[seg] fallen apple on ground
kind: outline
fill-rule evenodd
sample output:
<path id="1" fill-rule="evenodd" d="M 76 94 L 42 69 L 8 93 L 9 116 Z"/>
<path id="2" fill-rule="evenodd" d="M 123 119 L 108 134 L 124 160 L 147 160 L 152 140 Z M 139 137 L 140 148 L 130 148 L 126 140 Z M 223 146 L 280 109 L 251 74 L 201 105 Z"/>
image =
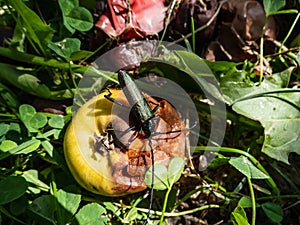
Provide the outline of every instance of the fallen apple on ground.
<path id="1" fill-rule="evenodd" d="M 143 132 L 135 129 L 130 130 L 129 127 L 138 126 L 138 121 L 133 121 L 131 109 L 126 98 L 121 90 L 111 89 L 112 98 L 123 104 L 123 106 L 118 105 L 104 97 L 107 92 L 102 93 L 94 97 L 88 101 L 77 111 L 70 124 L 66 132 L 64 140 L 64 153 L 69 168 L 76 181 L 84 188 L 94 193 L 107 196 L 118 196 L 138 192 L 143 190 L 147 187 L 144 180 L 145 173 L 152 163 L 151 154 L 151 150 L 148 139 L 143 136 Z M 179 113 L 165 100 L 157 100 L 145 94 L 145 98 L 152 109 L 157 108 L 155 112 L 156 134 L 151 137 L 152 146 L 154 154 L 154 162 L 163 164 L 167 167 L 172 157 L 185 157 L 185 148 L 186 132 L 177 132 L 171 133 L 168 131 L 183 130 L 184 126 Z"/>

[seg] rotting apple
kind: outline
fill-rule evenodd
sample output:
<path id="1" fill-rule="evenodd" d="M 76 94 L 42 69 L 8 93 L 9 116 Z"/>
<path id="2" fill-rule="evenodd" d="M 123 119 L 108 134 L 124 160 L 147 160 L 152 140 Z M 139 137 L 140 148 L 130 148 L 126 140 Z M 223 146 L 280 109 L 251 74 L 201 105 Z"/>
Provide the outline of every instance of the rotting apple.
<path id="1" fill-rule="evenodd" d="M 128 103 L 126 98 L 121 90 L 111 89 L 112 97 L 124 105 L 120 106 L 104 97 L 105 93 L 101 93 L 88 101 L 77 111 L 70 124 L 66 132 L 64 140 L 64 151 L 66 160 L 69 168 L 72 174 L 80 185 L 86 189 L 94 193 L 107 196 L 118 196 L 138 192 L 147 188 L 144 179 L 145 171 L 151 166 L 151 148 L 149 144 L 149 139 L 144 137 L 142 132 L 137 129 L 127 129 L 139 123 L 132 118 L 131 108 Z M 145 94 L 143 95 L 152 109 L 157 108 L 155 112 L 155 119 L 156 126 L 154 135 L 150 137 L 154 154 L 154 159 L 155 163 L 162 163 L 167 166 L 173 157 L 185 157 L 185 150 L 186 130 L 184 130 L 184 124 L 179 113 L 165 100 L 157 100 Z M 169 132 L 181 130 L 183 132 Z"/>

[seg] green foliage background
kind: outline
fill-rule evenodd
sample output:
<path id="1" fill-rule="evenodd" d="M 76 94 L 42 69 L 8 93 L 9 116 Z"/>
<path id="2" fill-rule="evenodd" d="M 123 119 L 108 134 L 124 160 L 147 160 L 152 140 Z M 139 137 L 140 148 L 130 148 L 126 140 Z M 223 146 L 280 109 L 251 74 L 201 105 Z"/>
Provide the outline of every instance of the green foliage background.
<path id="1" fill-rule="evenodd" d="M 70 101 L 73 97 L 79 80 L 88 68 L 85 63 L 101 52 L 103 46 L 93 50 L 86 47 L 87 40 L 94 35 L 93 27 L 95 22 L 92 12 L 91 1 L 66 0 L 50 1 L 40 1 L 0 0 L 0 28 L 12 28 L 12 35 L 0 49 L 0 209 L 0 224 L 132 224 L 143 221 L 146 217 L 148 202 L 143 200 L 143 193 L 117 198 L 111 198 L 95 195 L 84 190 L 77 184 L 67 168 L 63 153 L 63 138 L 65 130 L 72 117 Z M 187 173 L 180 159 L 176 158 L 168 169 L 159 164 L 155 167 L 156 175 L 155 186 L 156 206 L 151 213 L 151 220 L 155 220 L 161 224 L 167 224 L 170 218 L 188 215 L 202 216 L 198 213 L 209 209 L 222 215 L 223 224 L 254 224 L 258 221 L 262 221 L 266 224 L 286 224 L 287 215 L 298 216 L 300 192 L 299 168 L 300 142 L 300 101 L 299 80 L 300 50 L 299 33 L 290 41 L 293 51 L 285 44 L 291 32 L 298 32 L 293 25 L 282 42 L 278 53 L 267 58 L 273 70 L 273 74 L 265 78 L 254 73 L 255 64 L 247 61 L 238 63 L 228 62 L 206 62 L 218 81 L 223 96 L 213 96 L 223 99 L 228 107 L 227 118 L 230 122 L 223 146 L 211 147 L 211 152 L 218 152 L 216 158 L 204 174 L 195 172 Z M 166 67 L 161 67 L 159 71 L 153 71 L 167 76 L 172 72 L 174 80 L 186 87 L 195 101 L 200 119 L 205 120 L 209 117 L 209 106 L 200 99 L 202 95 L 180 76 L 193 68 L 193 64 L 204 60 L 194 54 L 177 51 L 178 56 L 186 63 L 182 70 L 171 71 Z M 275 16 L 280 14 L 293 15 L 294 23 L 299 23 L 299 13 L 296 9 L 287 7 L 286 0 L 263 0 L 266 16 Z M 36 98 L 65 102 L 67 106 L 62 116 L 51 112 L 38 112 L 31 102 Z M 196 194 L 210 193 L 219 200 L 182 210 L 181 204 L 189 202 Z M 221 182 L 214 175 L 225 168 L 230 168 L 231 176 L 224 172 L 229 180 Z M 197 183 L 193 190 L 184 192 L 184 178 Z M 95 70 L 93 74 L 97 77 L 111 75 L 108 71 Z M 201 160 L 199 154 L 208 149 L 197 145 L 195 155 Z M 154 70 L 146 61 L 141 67 L 141 71 Z M 151 175 L 149 170 L 145 177 L 149 186 Z M 202 141 L 206 141 L 205 133 L 201 133 Z M 108 45 L 113 40 L 107 40 L 104 45 Z"/>

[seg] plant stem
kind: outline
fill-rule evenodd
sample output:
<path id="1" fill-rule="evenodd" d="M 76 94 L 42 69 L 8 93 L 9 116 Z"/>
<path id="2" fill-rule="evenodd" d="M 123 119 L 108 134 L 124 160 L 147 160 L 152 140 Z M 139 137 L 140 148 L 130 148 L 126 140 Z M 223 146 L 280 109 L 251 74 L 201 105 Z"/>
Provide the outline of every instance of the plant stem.
<path id="1" fill-rule="evenodd" d="M 278 52 L 281 53 L 282 51 L 282 49 L 285 43 L 289 37 L 296 25 L 300 16 L 300 13 L 298 13 L 288 33 L 282 42 Z"/>
<path id="2" fill-rule="evenodd" d="M 195 208 L 188 210 L 180 212 L 165 212 L 155 211 L 151 210 L 151 214 L 154 215 L 162 216 L 164 214 L 164 216 L 169 217 L 175 217 L 182 216 L 194 213 L 200 211 L 202 211 L 206 209 L 221 208 L 221 206 L 219 205 L 212 204 L 210 205 L 204 205 L 197 208 Z M 115 205 L 121 207 L 121 206 L 125 208 L 133 208 L 130 206 L 126 206 L 116 203 L 115 204 Z M 147 212 L 149 210 L 142 208 L 137 208 L 138 210 L 143 212 Z"/>
<path id="3" fill-rule="evenodd" d="M 195 46 L 195 28 L 194 19 L 192 15 L 191 18 L 191 25 L 192 39 L 192 49 L 195 54 L 196 47 Z"/>
<path id="4" fill-rule="evenodd" d="M 164 220 L 164 217 L 168 201 L 168 198 L 170 193 L 172 189 L 172 186 L 170 186 L 167 190 L 167 192 L 166 192 L 163 205 L 162 212 L 160 219 L 159 225 L 163 225 L 162 224 Z"/>
<path id="5" fill-rule="evenodd" d="M 256 217 L 256 205 L 255 196 L 251 180 L 250 178 L 247 178 L 249 186 L 250 193 L 252 205 L 252 218 L 251 225 L 255 225 Z"/>
<path id="6" fill-rule="evenodd" d="M 280 194 L 279 199 L 300 199 L 300 195 L 298 194 L 292 194 L 290 195 L 281 195 Z M 275 198 L 272 196 L 266 196 L 257 198 L 256 197 L 257 201 L 273 200 Z"/>
<path id="7" fill-rule="evenodd" d="M 259 86 L 262 82 L 264 70 L 264 63 L 263 65 L 264 53 L 263 49 L 264 47 L 264 35 L 267 23 L 267 19 L 266 17 L 266 21 L 263 27 L 261 36 L 260 41 L 260 73 Z"/>
<path id="8" fill-rule="evenodd" d="M 194 213 L 198 211 L 201 211 L 207 209 L 218 208 L 222 208 L 218 205 L 213 205 L 213 204 L 211 205 L 206 205 L 196 208 L 188 210 L 182 212 L 172 213 L 164 213 L 165 216 L 169 217 L 174 216 L 172 217 L 181 216 Z"/>
<path id="9" fill-rule="evenodd" d="M 16 115 L 12 114 L 4 113 L 0 113 L 0 117 L 4 117 L 17 118 Z"/>
<path id="10" fill-rule="evenodd" d="M 163 33 L 160 39 L 159 45 L 157 46 L 160 46 L 166 34 L 167 29 L 170 21 L 171 19 L 172 14 L 177 1 L 176 0 L 172 0 L 171 7 L 170 5 L 170 10 L 167 17 L 165 21 L 165 27 L 163 31 Z"/>
<path id="11" fill-rule="evenodd" d="M 62 225 L 63 221 L 62 214 L 61 215 L 61 210 L 59 210 L 58 195 L 57 191 L 57 187 L 55 179 L 55 176 L 53 170 L 51 172 L 51 185 L 52 195 L 53 195 L 55 199 L 54 204 L 57 214 L 57 221 L 58 225 Z"/>

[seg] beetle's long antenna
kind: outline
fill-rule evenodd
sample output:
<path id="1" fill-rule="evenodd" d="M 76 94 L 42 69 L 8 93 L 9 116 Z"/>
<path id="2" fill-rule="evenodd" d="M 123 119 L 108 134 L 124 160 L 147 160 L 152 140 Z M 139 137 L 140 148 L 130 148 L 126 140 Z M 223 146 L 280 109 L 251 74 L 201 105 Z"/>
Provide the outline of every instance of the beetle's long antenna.
<path id="1" fill-rule="evenodd" d="M 150 189 L 150 201 L 148 210 L 146 219 L 145 220 L 143 224 L 144 225 L 146 225 L 148 221 L 148 219 L 150 215 L 151 210 L 153 201 L 154 187 L 154 174 L 155 176 L 154 171 L 154 153 L 152 145 L 151 135 L 149 138 L 149 145 L 151 150 L 152 172 L 151 191 Z"/>

